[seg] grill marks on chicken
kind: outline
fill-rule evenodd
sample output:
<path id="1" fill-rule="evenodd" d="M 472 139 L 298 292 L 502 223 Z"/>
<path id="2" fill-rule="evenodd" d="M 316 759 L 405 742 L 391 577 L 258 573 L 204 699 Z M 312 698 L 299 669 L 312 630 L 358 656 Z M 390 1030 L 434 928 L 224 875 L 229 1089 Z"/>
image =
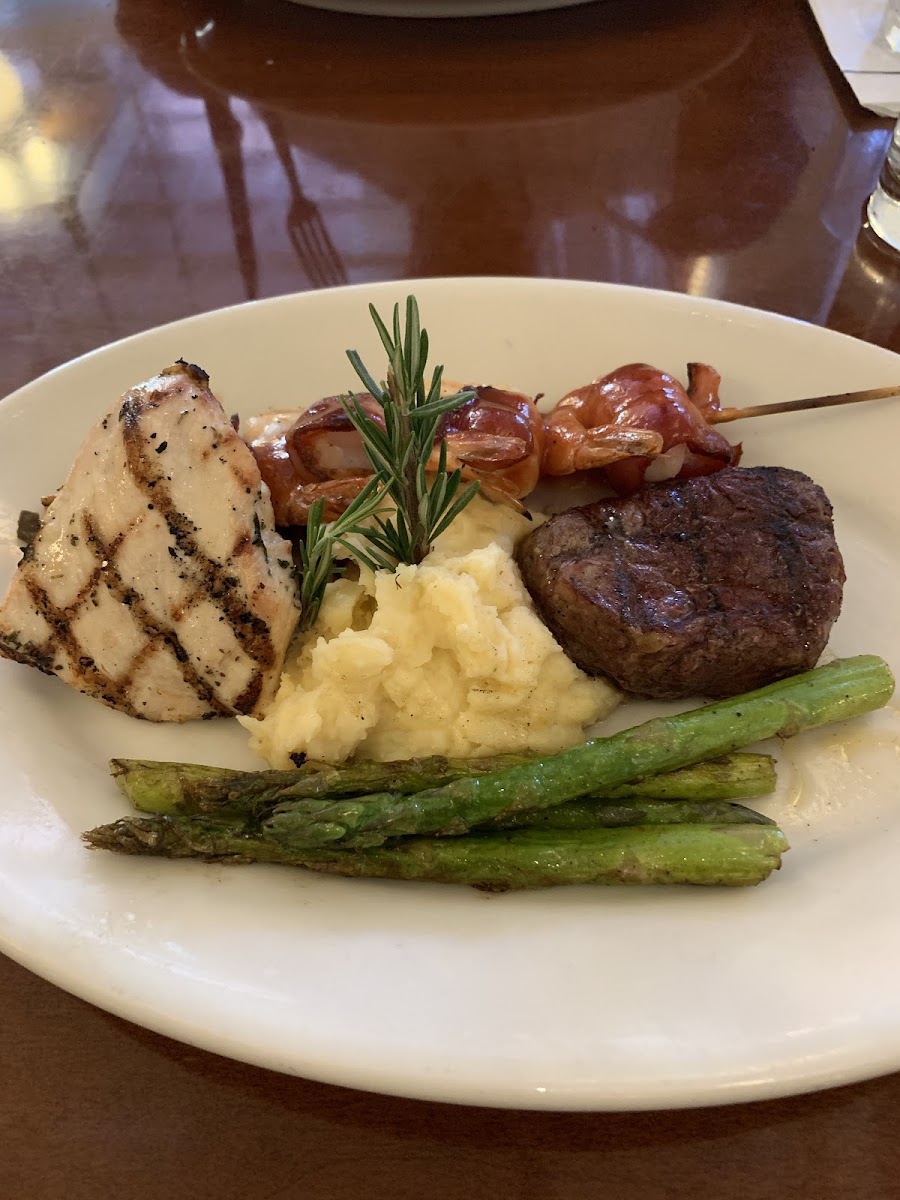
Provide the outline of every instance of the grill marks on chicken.
<path id="1" fill-rule="evenodd" d="M 253 556 L 257 545 L 265 550 L 259 513 L 254 513 L 253 537 L 247 529 L 239 529 L 225 566 L 209 557 L 203 550 L 200 529 L 186 514 L 174 505 L 166 477 L 160 468 L 154 466 L 141 430 L 142 400 L 131 394 L 124 399 L 121 415 L 126 462 L 135 484 L 149 496 L 165 522 L 174 547 L 169 551 L 174 559 L 190 559 L 197 583 L 187 605 L 187 609 L 205 596 L 216 600 L 245 652 L 263 669 L 272 667 L 275 662 L 275 651 L 269 626 L 248 604 L 242 588 L 240 575 L 234 573 L 235 564 L 245 555 Z M 259 476 L 246 459 L 240 477 L 247 495 L 259 491 Z M 242 701 L 252 707 L 258 697 L 260 683 L 255 683 L 256 695 L 239 699 L 239 711 L 250 710 L 240 706 Z M 201 456 L 205 461 L 220 444 L 205 447 Z M 228 439 L 236 446 L 237 434 Z M 163 442 L 154 449 L 158 455 Z M 180 619 L 183 610 L 173 615 Z"/>
<path id="2" fill-rule="evenodd" d="M 89 435 L 38 534 L 26 552 L 0 610 L 0 653 L 50 674 L 128 714 L 153 720 L 175 720 L 260 712 L 274 694 L 299 609 L 288 544 L 275 532 L 270 500 L 251 452 L 236 434 L 200 369 L 181 362 L 125 395 L 118 410 L 105 417 Z"/>

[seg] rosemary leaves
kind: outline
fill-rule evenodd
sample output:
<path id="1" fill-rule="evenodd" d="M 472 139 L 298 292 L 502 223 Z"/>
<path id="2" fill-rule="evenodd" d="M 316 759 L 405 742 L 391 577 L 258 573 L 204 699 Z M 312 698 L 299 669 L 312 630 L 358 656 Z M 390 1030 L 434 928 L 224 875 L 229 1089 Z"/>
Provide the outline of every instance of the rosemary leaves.
<path id="1" fill-rule="evenodd" d="M 441 396 L 442 366 L 435 367 L 426 387 L 426 370 L 429 344 L 427 332 L 421 328 L 416 298 L 410 295 L 406 300 L 405 329 L 401 329 L 400 306 L 395 304 L 391 332 L 372 304 L 369 310 L 388 356 L 387 381 L 378 384 L 354 350 L 346 353 L 363 385 L 381 407 L 385 426 L 370 419 L 357 398 L 351 395 L 344 402 L 347 414 L 362 438 L 365 451 L 396 509 L 388 516 L 377 512 L 365 532 L 368 545 L 356 553 L 371 565 L 394 568 L 398 563 L 418 564 L 424 559 L 436 537 L 447 528 L 479 490 L 477 481 L 463 487 L 460 469 L 448 471 L 446 442 L 442 439 L 435 463 L 433 456 L 440 418 L 473 397 L 471 390 Z"/>
<path id="2" fill-rule="evenodd" d="M 394 307 L 392 333 L 371 304 L 370 312 L 388 356 L 387 380 L 379 385 L 354 351 L 346 352 L 356 372 L 383 412 L 384 426 L 370 417 L 353 394 L 343 400 L 348 416 L 361 437 L 375 474 L 344 512 L 331 524 L 322 522 L 324 500 L 317 500 L 311 508 L 304 541 L 298 547 L 301 581 L 301 629 L 309 629 L 317 617 L 327 583 L 334 573 L 338 546 L 373 569 L 395 570 L 400 563 L 417 564 L 425 558 L 432 544 L 468 504 L 480 487 L 476 481 L 463 487 L 460 469 L 449 472 L 446 442 L 442 438 L 435 462 L 434 453 L 440 418 L 472 397 L 471 390 L 441 396 L 442 366 L 435 367 L 429 384 L 425 386 L 429 335 L 421 328 L 416 297 L 409 296 L 406 303 L 405 330 L 401 330 L 400 305 Z"/>

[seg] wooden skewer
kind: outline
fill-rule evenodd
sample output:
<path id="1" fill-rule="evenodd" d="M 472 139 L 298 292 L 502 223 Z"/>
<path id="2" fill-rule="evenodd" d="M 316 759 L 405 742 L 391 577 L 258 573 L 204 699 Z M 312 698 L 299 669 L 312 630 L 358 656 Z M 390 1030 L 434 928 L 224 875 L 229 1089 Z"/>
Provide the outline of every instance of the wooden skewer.
<path id="1" fill-rule="evenodd" d="M 878 399 L 900 396 L 900 386 L 896 386 L 823 396 L 764 405 L 739 408 L 728 408 L 704 414 L 708 424 L 725 423 L 753 417 L 843 405 Z"/>

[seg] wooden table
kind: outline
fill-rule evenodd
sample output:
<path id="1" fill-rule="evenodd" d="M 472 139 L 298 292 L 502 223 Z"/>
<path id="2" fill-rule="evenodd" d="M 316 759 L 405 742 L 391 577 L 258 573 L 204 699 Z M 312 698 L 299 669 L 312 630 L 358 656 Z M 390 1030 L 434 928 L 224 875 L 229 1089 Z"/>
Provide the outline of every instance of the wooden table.
<path id="1" fill-rule="evenodd" d="M 859 108 L 828 55 L 804 0 L 614 0 L 543 14 L 480 20 L 409 22 L 332 15 L 271 0 L 226 3 L 213 0 L 0 0 L 0 394 L 104 342 L 171 319 L 253 297 L 370 279 L 473 273 L 616 280 L 738 301 L 821 323 L 900 350 L 900 266 L 860 230 L 864 205 L 885 153 L 889 125 Z M 184 1197 L 440 1198 L 725 1197 L 889 1197 L 898 1194 L 894 1165 L 900 1076 L 812 1096 L 717 1110 L 629 1115 L 537 1114 L 455 1108 L 363 1094 L 268 1073 L 174 1043 L 95 1010 L 3 959 L 0 963 L 0 1196 L 17 1200 Z"/>

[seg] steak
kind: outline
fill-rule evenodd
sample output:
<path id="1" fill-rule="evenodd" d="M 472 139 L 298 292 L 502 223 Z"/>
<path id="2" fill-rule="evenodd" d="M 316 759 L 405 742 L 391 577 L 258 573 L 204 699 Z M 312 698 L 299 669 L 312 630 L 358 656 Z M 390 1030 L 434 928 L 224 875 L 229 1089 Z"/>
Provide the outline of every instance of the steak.
<path id="1" fill-rule="evenodd" d="M 524 581 L 543 619 L 575 663 L 588 673 L 607 675 L 628 692 L 655 698 L 720 697 L 738 694 L 815 666 L 841 607 L 844 568 L 833 530 L 831 505 L 822 489 L 803 473 L 779 467 L 729 468 L 711 475 L 648 487 L 630 498 L 602 501 L 557 514 L 523 540 L 517 554 Z"/>

